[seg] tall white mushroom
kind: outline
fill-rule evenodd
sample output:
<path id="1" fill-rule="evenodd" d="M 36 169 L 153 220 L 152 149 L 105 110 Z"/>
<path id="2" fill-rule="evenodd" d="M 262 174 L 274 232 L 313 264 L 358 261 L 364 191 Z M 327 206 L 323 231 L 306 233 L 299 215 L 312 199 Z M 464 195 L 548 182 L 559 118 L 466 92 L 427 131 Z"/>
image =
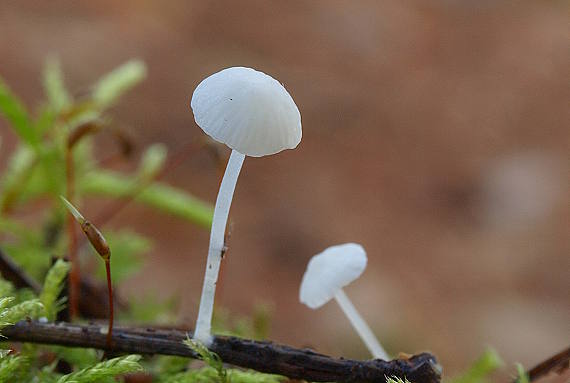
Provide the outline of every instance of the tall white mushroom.
<path id="1" fill-rule="evenodd" d="M 335 299 L 373 356 L 378 359 L 389 360 L 388 355 L 363 319 L 359 314 L 342 289 L 360 276 L 366 267 L 367 261 L 366 252 L 360 244 L 348 243 L 330 247 L 312 257 L 308 264 L 307 269 L 303 277 L 300 289 L 300 301 L 312 309 L 317 309 L 333 298 Z"/>
<path id="2" fill-rule="evenodd" d="M 246 155 L 257 157 L 274 154 L 286 149 L 293 149 L 299 144 L 302 134 L 300 113 L 290 94 L 279 82 L 270 76 L 250 68 L 240 67 L 234 67 L 225 69 L 206 78 L 198 85 L 193 94 L 191 104 L 195 120 L 204 132 L 216 140 L 229 146 L 232 150 L 215 204 L 206 269 L 198 316 L 193 337 L 209 346 L 211 342 L 211 323 L 216 285 L 224 242 L 224 233 L 235 187 L 239 173 Z"/>

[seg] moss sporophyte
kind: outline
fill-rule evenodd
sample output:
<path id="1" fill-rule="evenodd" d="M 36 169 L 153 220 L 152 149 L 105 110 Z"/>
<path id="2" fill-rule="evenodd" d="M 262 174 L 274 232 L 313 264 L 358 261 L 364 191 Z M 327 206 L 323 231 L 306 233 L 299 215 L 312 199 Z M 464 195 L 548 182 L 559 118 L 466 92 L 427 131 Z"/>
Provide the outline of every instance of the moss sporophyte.
<path id="1" fill-rule="evenodd" d="M 99 230 L 92 223 L 85 219 L 81 213 L 67 200 L 61 196 L 61 198 L 66 207 L 80 225 L 82 230 L 95 250 L 105 262 L 108 291 L 109 309 L 109 323 L 107 332 L 106 343 L 107 348 L 110 349 L 112 345 L 112 332 L 114 317 L 114 307 L 110 265 L 111 253 L 109 245 Z"/>

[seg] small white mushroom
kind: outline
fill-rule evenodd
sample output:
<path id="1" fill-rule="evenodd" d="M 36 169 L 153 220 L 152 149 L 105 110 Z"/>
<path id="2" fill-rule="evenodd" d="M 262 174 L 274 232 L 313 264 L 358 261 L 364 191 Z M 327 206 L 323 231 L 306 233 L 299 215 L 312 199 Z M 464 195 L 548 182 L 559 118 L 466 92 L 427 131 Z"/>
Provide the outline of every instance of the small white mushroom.
<path id="1" fill-rule="evenodd" d="M 225 69 L 206 78 L 198 85 L 192 96 L 191 105 L 196 123 L 212 138 L 229 146 L 232 150 L 217 198 L 213 217 L 207 263 L 198 316 L 194 334 L 194 338 L 208 345 L 212 342 L 211 323 L 216 285 L 224 242 L 224 234 L 233 195 L 239 173 L 246 155 L 257 157 L 274 154 L 286 149 L 293 149 L 299 144 L 302 134 L 300 113 L 292 98 L 284 87 L 276 80 L 270 76 L 250 68 L 240 67 L 233 67 Z"/>
<path id="2" fill-rule="evenodd" d="M 342 289 L 360 276 L 366 267 L 367 261 L 366 252 L 360 244 L 349 243 L 330 247 L 313 257 L 309 262 L 300 287 L 300 301 L 312 309 L 317 309 L 333 298 L 335 299 L 373 356 L 378 359 L 389 360 L 388 355 L 363 319 L 359 314 Z"/>

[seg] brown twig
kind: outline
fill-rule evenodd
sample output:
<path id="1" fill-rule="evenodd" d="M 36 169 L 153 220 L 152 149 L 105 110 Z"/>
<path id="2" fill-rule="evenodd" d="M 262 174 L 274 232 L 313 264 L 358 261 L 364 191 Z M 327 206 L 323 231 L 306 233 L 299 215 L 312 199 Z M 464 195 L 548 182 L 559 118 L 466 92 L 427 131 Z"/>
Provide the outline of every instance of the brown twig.
<path id="1" fill-rule="evenodd" d="M 105 262 L 108 289 L 109 311 L 109 325 L 108 327 L 106 348 L 111 350 L 112 333 L 114 316 L 112 287 L 110 262 L 111 254 L 110 248 L 104 237 L 97 227 L 83 217 L 79 211 L 67 200 L 61 196 L 62 200 L 75 221 L 80 224 L 82 230 L 94 249 Z"/>
<path id="2" fill-rule="evenodd" d="M 95 319 L 103 319 L 107 317 L 109 311 L 108 304 L 107 289 L 93 279 L 83 275 L 80 281 L 80 294 L 82 298 L 79 303 L 79 312 L 84 318 Z M 34 280 L 17 265 L 14 262 L 10 256 L 3 252 L 0 247 L 0 275 L 5 279 L 11 282 L 17 288 L 29 288 L 37 294 L 41 292 L 41 285 Z M 126 308 L 125 302 L 119 300 L 117 304 L 120 307 Z M 114 296 L 115 302 L 118 298 Z"/>
<path id="3" fill-rule="evenodd" d="M 532 382 L 537 380 L 541 377 L 551 372 L 560 372 L 559 370 L 570 369 L 570 346 L 568 348 L 540 363 L 531 369 L 526 373 L 529 378 L 529 381 Z M 514 382 L 518 382 L 518 378 Z"/>
<path id="4" fill-rule="evenodd" d="M 81 277 L 80 266 L 78 256 L 78 244 L 74 220 L 72 214 L 67 214 L 66 226 L 68 237 L 68 253 L 71 263 L 71 268 L 69 282 L 69 314 L 72 320 L 78 316 L 79 307 L 80 283 Z M 75 145 L 85 137 L 98 132 L 103 126 L 96 121 L 89 121 L 76 127 L 72 130 L 67 138 L 67 143 L 65 153 L 66 177 L 66 199 L 73 202 L 75 198 L 75 172 L 73 152 Z"/>
<path id="5" fill-rule="evenodd" d="M 66 171 L 66 197 L 68 201 L 73 202 L 75 197 L 75 173 L 73 151 L 76 144 L 86 137 L 97 133 L 106 126 L 100 121 L 95 120 L 88 121 L 74 128 L 68 135 L 65 155 Z M 76 234 L 74 220 L 70 213 L 68 215 L 67 224 L 68 242 L 69 240 L 68 253 L 71 263 L 71 268 L 69 282 L 69 312 L 72 319 L 76 317 L 79 312 L 79 306 L 80 286 L 81 276 L 79 260 L 77 255 L 78 249 L 78 239 Z M 111 127 L 115 138 L 120 145 L 122 156 L 129 156 L 133 149 L 133 145 L 131 141 L 123 131 L 115 127 Z"/>
<path id="6" fill-rule="evenodd" d="M 5 279 L 11 282 L 17 288 L 31 288 L 37 295 L 40 291 L 41 287 L 36 281 L 31 278 L 17 265 L 13 261 L 13 260 L 0 249 L 0 275 Z"/>
<path id="7" fill-rule="evenodd" d="M 225 363 L 264 372 L 283 375 L 293 379 L 321 382 L 385 382 L 385 376 L 407 377 L 413 383 L 440 383 L 441 369 L 433 355 L 426 353 L 415 355 L 409 358 L 389 361 L 375 360 L 360 361 L 326 356 L 307 349 L 297 349 L 275 343 L 220 336 L 215 338 L 211 350 L 218 354 Z M 62 346 L 106 349 L 106 335 L 102 328 L 96 325 L 82 325 L 66 323 L 43 323 L 28 321 L 21 321 L 15 325 L 4 328 L 1 333 L 11 341 L 64 345 Z M 114 328 L 112 353 L 162 354 L 196 358 L 196 354 L 181 342 L 190 334 L 180 330 L 164 330 L 148 328 Z"/>
<path id="8" fill-rule="evenodd" d="M 110 258 L 105 259 L 106 275 L 107 279 L 109 308 L 108 331 L 106 341 L 107 348 L 111 348 L 112 344 L 112 336 L 114 317 L 114 313 L 113 294 L 111 277 Z"/>
<path id="9" fill-rule="evenodd" d="M 77 317 L 79 302 L 79 293 L 81 276 L 77 250 L 77 236 L 75 230 L 75 224 L 72 214 L 67 213 L 66 228 L 68 236 L 68 252 L 71 263 L 71 267 L 69 279 L 69 314 L 72 319 Z M 66 169 L 66 196 L 68 200 L 73 201 L 74 197 L 75 182 L 72 149 L 72 144 L 68 144 L 65 157 Z"/>

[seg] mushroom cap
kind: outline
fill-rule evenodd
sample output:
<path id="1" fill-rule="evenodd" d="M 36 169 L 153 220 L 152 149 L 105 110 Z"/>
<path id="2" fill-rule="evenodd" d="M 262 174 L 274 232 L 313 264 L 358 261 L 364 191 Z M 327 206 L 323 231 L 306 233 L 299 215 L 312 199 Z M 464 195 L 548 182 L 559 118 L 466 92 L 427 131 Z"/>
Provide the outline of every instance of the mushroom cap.
<path id="1" fill-rule="evenodd" d="M 285 149 L 294 149 L 299 143 L 302 136 L 301 119 L 299 110 L 287 90 L 276 80 L 265 73 L 244 67 L 231 67 L 213 74 L 202 81 L 194 91 L 191 101 L 191 105 L 196 123 L 201 127 L 204 132 L 216 140 L 245 155 L 258 157 L 277 153 Z"/>
<path id="2" fill-rule="evenodd" d="M 354 243 L 345 243 L 347 244 L 338 245 L 327 248 L 322 252 L 312 257 L 308 264 L 307 269 L 303 277 L 300 290 L 300 301 L 313 309 L 315 309 L 323 305 L 333 298 L 337 291 L 359 277 L 366 267 L 367 261 L 366 253 L 364 249 L 361 245 Z"/>

